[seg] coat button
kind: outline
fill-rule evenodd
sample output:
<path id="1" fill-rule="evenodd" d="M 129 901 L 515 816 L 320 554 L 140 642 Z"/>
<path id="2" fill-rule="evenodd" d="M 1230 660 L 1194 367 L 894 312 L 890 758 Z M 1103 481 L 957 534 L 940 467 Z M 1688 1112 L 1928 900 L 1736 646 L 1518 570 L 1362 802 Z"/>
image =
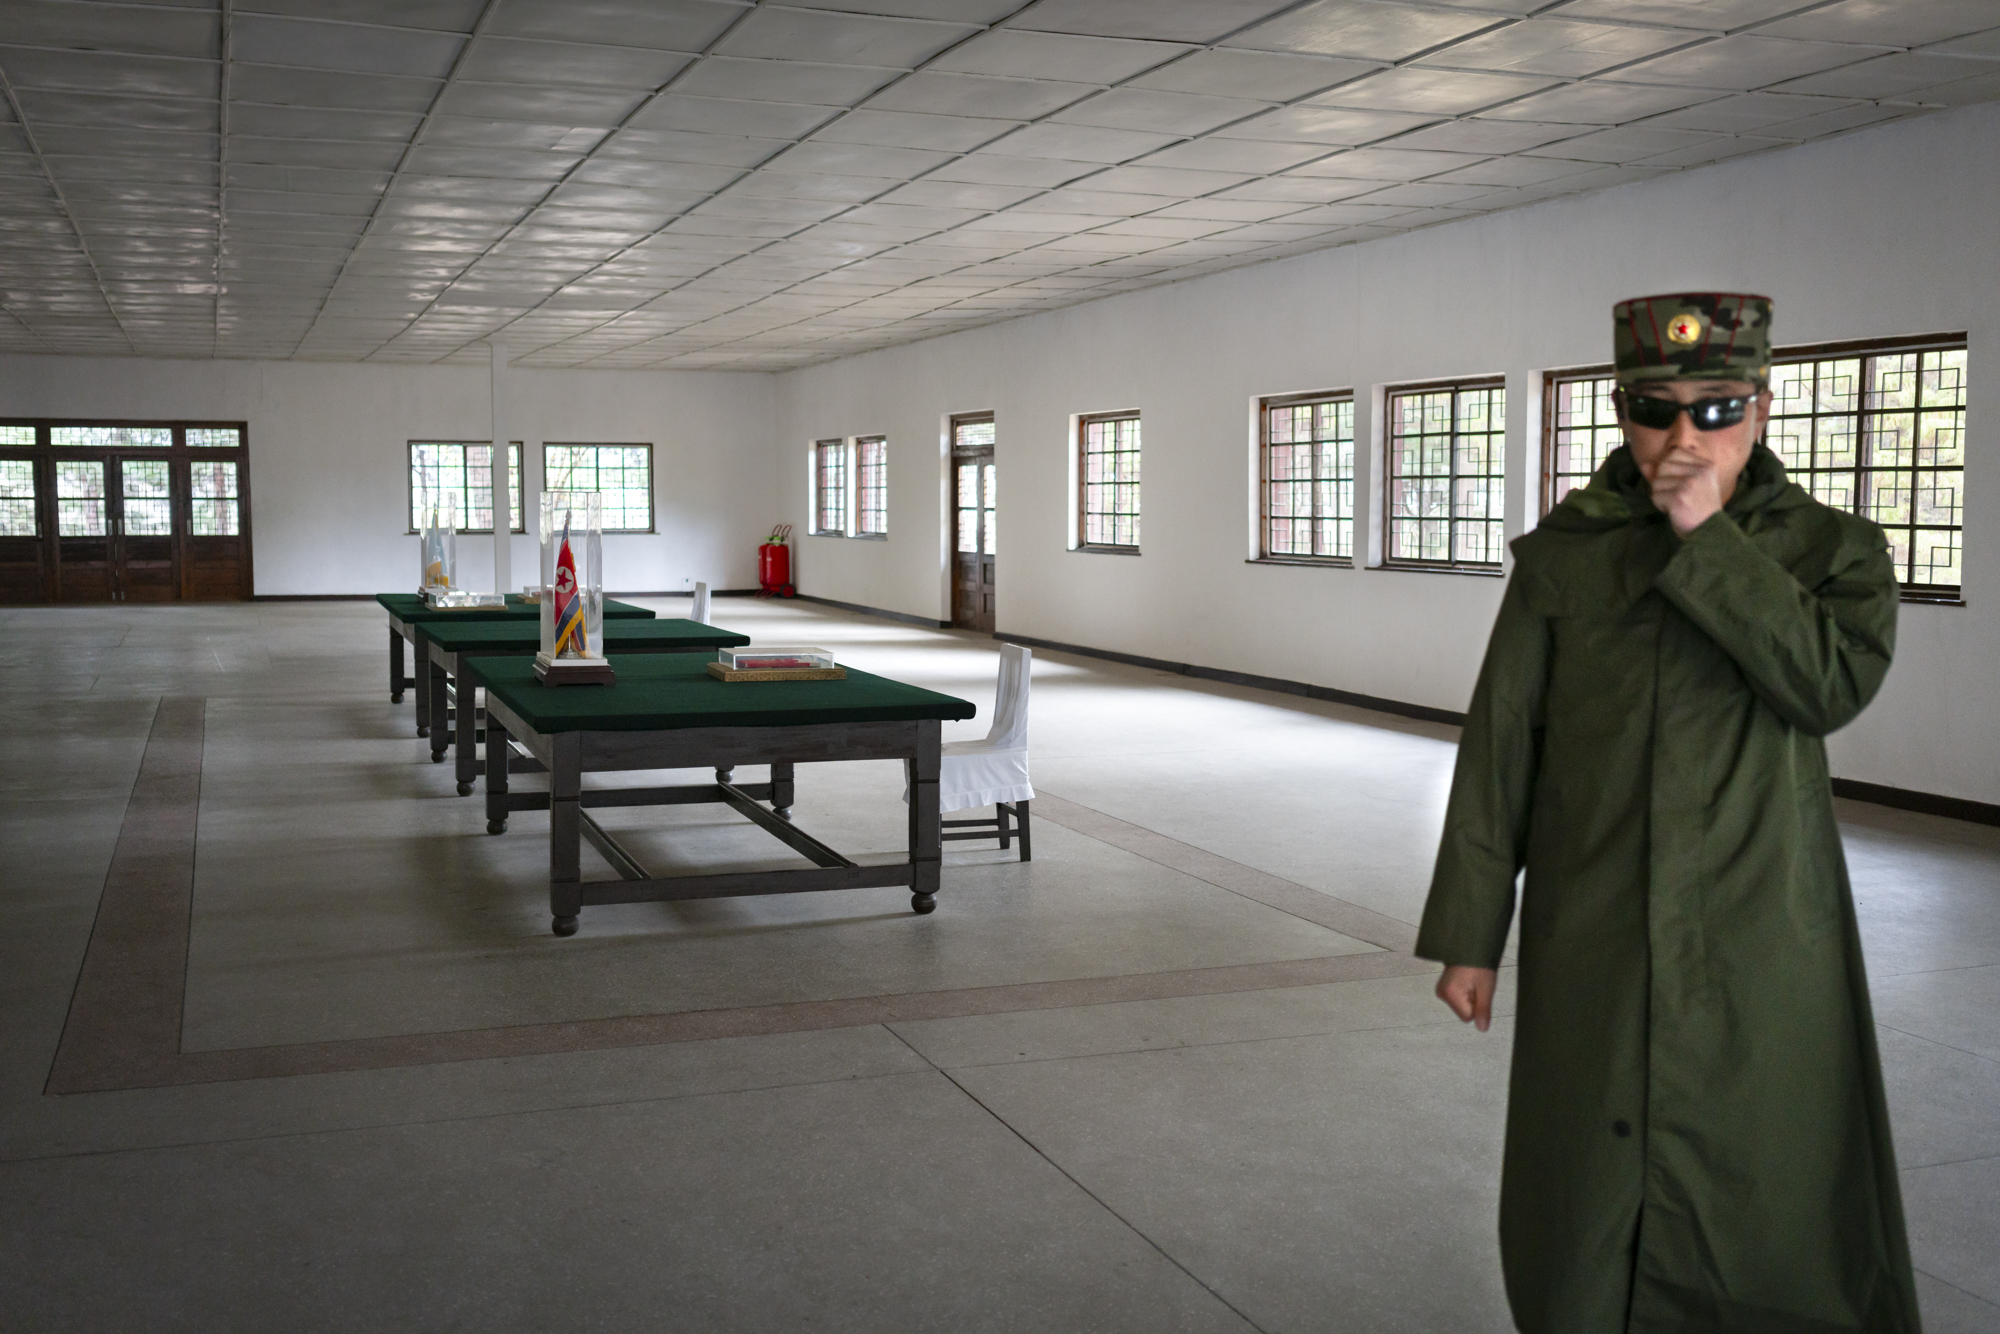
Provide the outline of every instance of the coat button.
<path id="1" fill-rule="evenodd" d="M 1628 1121 L 1620 1119 L 1614 1122 L 1611 1127 L 1614 1134 L 1620 1138 L 1628 1138 L 1632 1132 L 1632 1126 Z"/>

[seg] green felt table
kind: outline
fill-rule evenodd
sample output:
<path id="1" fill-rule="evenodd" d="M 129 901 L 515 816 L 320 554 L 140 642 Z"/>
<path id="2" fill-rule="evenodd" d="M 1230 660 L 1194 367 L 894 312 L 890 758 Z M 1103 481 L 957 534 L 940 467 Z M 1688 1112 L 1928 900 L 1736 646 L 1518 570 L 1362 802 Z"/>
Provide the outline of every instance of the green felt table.
<path id="1" fill-rule="evenodd" d="M 471 687 L 460 683 L 463 665 L 477 658 L 534 656 L 541 646 L 539 621 L 517 620 L 462 623 L 432 620 L 416 624 L 416 639 L 422 679 L 418 684 L 429 700 L 431 759 L 440 764 L 455 744 L 458 794 L 470 795 L 482 766 L 476 743 L 479 714 Z M 605 651 L 628 654 L 698 654 L 710 661 L 715 649 L 749 644 L 749 636 L 682 618 L 662 618 L 650 620 L 606 620 L 601 631 Z"/>
<path id="2" fill-rule="evenodd" d="M 512 810 L 548 810 L 550 911 L 556 935 L 574 934 L 584 905 L 908 886 L 914 912 L 932 912 L 941 879 L 940 722 L 971 719 L 977 710 L 966 700 L 849 668 L 839 680 L 727 683 L 707 674 L 705 655 L 607 654 L 618 680 L 613 685 L 545 687 L 535 679 L 531 658 L 482 657 L 463 660 L 461 681 L 486 687 L 485 784 L 489 834 L 504 833 Z M 589 814 L 589 808 L 696 803 L 723 802 L 815 864 L 810 868 L 654 876 Z M 797 762 L 901 759 L 907 768 L 908 857 L 900 862 L 859 864 L 791 823 Z M 584 789 L 587 772 L 710 768 L 714 783 Z M 582 880 L 579 847 L 586 838 L 620 875 L 617 880 Z M 550 775 L 547 792 L 511 792 L 509 774 L 541 770 Z M 770 765 L 768 783 L 735 783 L 732 772 L 738 764 Z"/>
<path id="3" fill-rule="evenodd" d="M 976 706 L 959 698 L 849 668 L 845 680 L 726 683 L 707 674 L 705 660 L 687 655 L 653 657 L 607 654 L 618 680 L 614 685 L 547 687 L 536 681 L 532 659 L 481 659 L 464 667 L 535 733 L 550 734 L 577 731 L 643 731 L 706 727 L 779 727 L 827 723 L 970 719 Z"/>
<path id="4" fill-rule="evenodd" d="M 458 623 L 539 621 L 540 604 L 527 602 L 519 594 L 507 594 L 504 607 L 462 608 L 433 608 L 426 605 L 422 595 L 405 593 L 377 593 L 374 600 L 389 613 L 389 681 L 391 702 L 400 702 L 405 688 L 420 681 L 405 672 L 405 642 L 417 646 L 417 626 L 435 621 Z M 642 607 L 606 598 L 603 609 L 604 619 L 653 619 L 657 613 Z M 429 735 L 429 691 L 419 690 L 415 705 L 418 736 Z"/>

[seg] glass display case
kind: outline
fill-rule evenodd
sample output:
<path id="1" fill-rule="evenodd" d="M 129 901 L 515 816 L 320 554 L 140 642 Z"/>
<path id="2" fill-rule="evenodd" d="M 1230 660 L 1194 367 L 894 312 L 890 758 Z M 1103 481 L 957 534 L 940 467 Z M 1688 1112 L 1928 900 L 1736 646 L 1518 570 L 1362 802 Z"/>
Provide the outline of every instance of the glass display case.
<path id="1" fill-rule="evenodd" d="M 550 491 L 542 496 L 539 525 L 541 558 L 540 647 L 536 661 L 536 674 L 545 684 L 610 683 L 614 677 L 603 653 L 602 504 L 598 492 Z"/>
<path id="2" fill-rule="evenodd" d="M 456 589 L 456 495 L 450 492 L 432 491 L 420 496 L 419 511 L 421 518 L 420 579 L 419 592 L 428 597 L 434 591 Z"/>

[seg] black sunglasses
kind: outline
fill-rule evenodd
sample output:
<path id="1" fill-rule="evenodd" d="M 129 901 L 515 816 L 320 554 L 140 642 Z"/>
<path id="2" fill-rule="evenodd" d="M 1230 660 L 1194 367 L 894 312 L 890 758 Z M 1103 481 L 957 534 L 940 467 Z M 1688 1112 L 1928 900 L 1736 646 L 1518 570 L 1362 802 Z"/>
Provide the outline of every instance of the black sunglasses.
<path id="1" fill-rule="evenodd" d="M 1627 420 L 1643 427 L 1656 430 L 1670 429 L 1682 412 L 1686 412 L 1697 431 L 1707 432 L 1739 424 L 1756 395 L 1705 398 L 1689 403 L 1654 396 L 1629 394 L 1621 390 L 1617 395 Z"/>

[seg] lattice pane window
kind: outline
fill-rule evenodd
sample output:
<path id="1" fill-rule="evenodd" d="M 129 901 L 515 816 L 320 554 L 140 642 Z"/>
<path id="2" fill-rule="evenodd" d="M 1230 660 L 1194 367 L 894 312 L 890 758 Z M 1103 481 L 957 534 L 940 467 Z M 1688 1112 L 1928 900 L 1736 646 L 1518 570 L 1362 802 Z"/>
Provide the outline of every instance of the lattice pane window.
<path id="1" fill-rule="evenodd" d="M 0 425 L 0 446 L 34 446 L 38 443 L 36 437 L 36 428 L 28 425 Z"/>
<path id="2" fill-rule="evenodd" d="M 653 526 L 651 466 L 651 446 L 644 444 L 548 444 L 544 446 L 544 488 L 548 491 L 595 492 L 601 496 L 603 532 L 650 532 Z"/>
<path id="3" fill-rule="evenodd" d="M 30 460 L 0 460 L 0 537 L 34 538 L 41 536 L 34 462 Z"/>
<path id="4" fill-rule="evenodd" d="M 228 461 L 198 460 L 190 464 L 191 488 L 191 535 L 197 537 L 237 536 L 240 532 L 240 514 L 236 463 Z"/>
<path id="5" fill-rule="evenodd" d="M 226 447 L 233 448 L 241 445 L 241 434 L 237 427 L 219 428 L 187 427 L 184 432 L 186 443 L 189 447 L 202 448 Z"/>
<path id="6" fill-rule="evenodd" d="M 848 476 L 846 443 L 844 439 L 830 439 L 817 442 L 814 450 L 815 532 L 830 535 L 845 535 L 847 528 Z"/>
<path id="7" fill-rule="evenodd" d="M 101 538 L 106 536 L 106 465 L 100 460 L 56 460 L 58 537 L 82 537 Z"/>
<path id="8" fill-rule="evenodd" d="M 1136 549 L 1140 542 L 1140 494 L 1141 428 L 1138 414 L 1083 418 L 1081 424 L 1081 499 L 1083 542 L 1085 546 Z"/>
<path id="9" fill-rule="evenodd" d="M 422 531 L 424 497 L 440 490 L 455 493 L 458 499 L 459 532 L 492 532 L 491 445 L 486 442 L 412 442 L 410 446 L 411 488 L 411 531 Z M 520 480 L 521 444 L 515 441 L 509 445 L 509 504 L 512 532 L 523 532 Z"/>
<path id="10" fill-rule="evenodd" d="M 1397 390 L 1388 395 L 1388 560 L 1392 563 L 1447 568 L 1498 569 L 1503 547 L 1505 392 L 1503 383 L 1482 381 L 1457 385 Z"/>
<path id="11" fill-rule="evenodd" d="M 121 483 L 123 532 L 127 537 L 173 535 L 172 508 L 168 461 L 156 459 L 126 459 L 121 461 Z"/>
<path id="12" fill-rule="evenodd" d="M 58 426 L 50 428 L 50 444 L 57 447 L 135 448 L 169 448 L 173 444 L 171 427 Z"/>
<path id="13" fill-rule="evenodd" d="M 1264 493 L 1264 556 L 1277 558 L 1318 559 L 1347 564 L 1353 556 L 1354 508 L 1354 407 L 1351 393 L 1304 400 L 1285 400 L 1265 404 Z"/>
<path id="14" fill-rule="evenodd" d="M 1546 413 L 1544 512 L 1561 502 L 1570 491 L 1586 484 L 1612 451 L 1624 444 L 1613 397 L 1617 381 L 1608 373 L 1582 373 L 1550 377 Z"/>
<path id="15" fill-rule="evenodd" d="M 1797 482 L 1825 504 L 1867 517 L 1885 528 L 1901 585 L 1913 594 L 1956 597 L 1962 587 L 1963 486 L 1965 461 L 1966 349 L 1962 346 L 1872 349 L 1848 355 L 1795 358 L 1781 361 L 1772 370 L 1773 414 L 1765 439 Z"/>
<path id="16" fill-rule="evenodd" d="M 856 442 L 857 529 L 861 536 L 887 536 L 887 439 L 879 437 L 860 437 Z"/>

